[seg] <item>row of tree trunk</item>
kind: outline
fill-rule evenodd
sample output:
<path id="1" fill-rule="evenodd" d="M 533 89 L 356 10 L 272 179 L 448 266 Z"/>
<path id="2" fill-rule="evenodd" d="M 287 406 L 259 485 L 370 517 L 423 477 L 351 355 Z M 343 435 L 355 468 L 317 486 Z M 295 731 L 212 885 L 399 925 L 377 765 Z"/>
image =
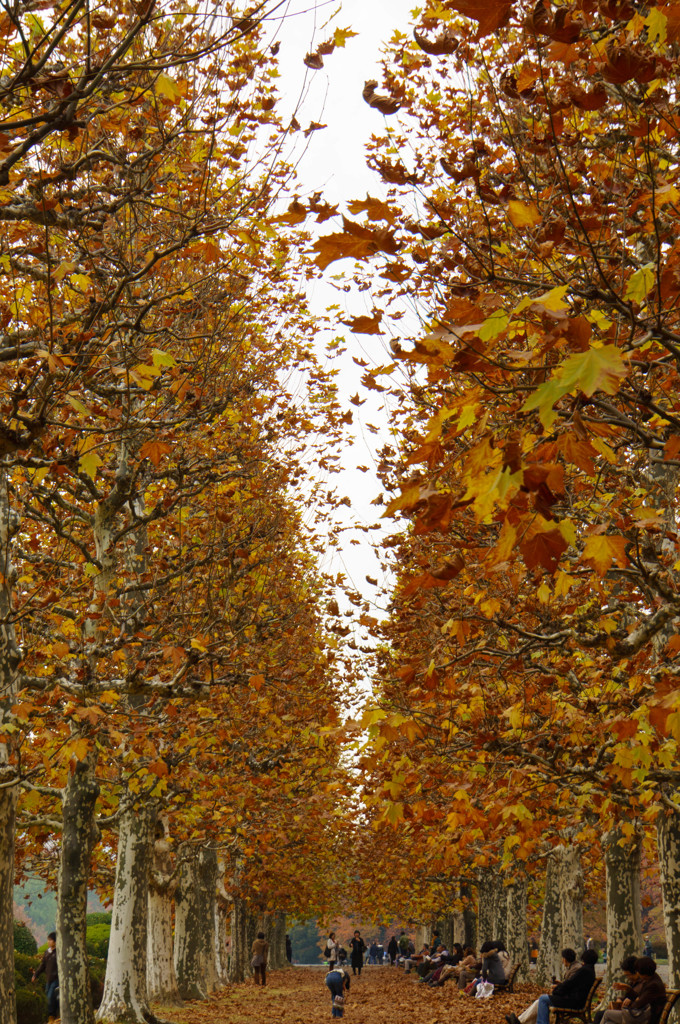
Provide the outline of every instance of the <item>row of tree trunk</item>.
<path id="1" fill-rule="evenodd" d="M 449 945 L 456 941 L 475 947 L 488 940 L 501 940 L 506 946 L 512 962 L 521 964 L 517 980 L 528 979 L 527 877 L 504 879 L 498 868 L 489 867 L 480 870 L 477 881 L 477 911 L 476 920 L 469 888 L 461 891 L 463 910 L 437 920 L 437 926 L 443 941 Z M 603 1002 L 610 998 L 612 981 L 616 980 L 622 959 L 630 955 L 641 955 L 643 943 L 641 920 L 641 835 L 622 828 L 608 833 L 603 837 L 602 846 L 606 872 L 606 914 L 607 958 Z M 548 986 L 554 976 L 559 978 L 562 970 L 561 949 L 572 948 L 580 955 L 584 942 L 583 917 L 584 882 L 578 845 L 563 845 L 555 848 L 546 858 L 545 884 L 539 952 L 535 980 L 541 986 Z M 657 823 L 657 837 L 669 970 L 669 985 L 680 987 L 680 819 L 676 813 L 660 813 Z"/>
<path id="2" fill-rule="evenodd" d="M 114 1024 L 152 1024 L 159 1021 L 149 1004 L 175 1005 L 186 999 L 205 999 L 228 982 L 242 981 L 250 975 L 251 946 L 257 931 L 264 931 L 270 945 L 269 967 L 275 969 L 286 964 L 284 914 L 254 914 L 245 900 L 228 898 L 222 883 L 225 867 L 213 846 L 186 849 L 175 859 L 154 802 L 128 799 L 123 805 L 120 818 L 111 932 L 103 997 L 95 1020 Z M 57 946 L 62 1024 L 93 1024 L 95 1017 L 92 1004 L 85 939 L 90 857 L 98 836 L 94 823 L 94 806 L 98 793 L 93 760 L 85 760 L 71 774 L 64 796 L 63 831 L 58 888 Z M 14 1016 L 0 1010 L 0 1024 L 14 1024 Z"/>

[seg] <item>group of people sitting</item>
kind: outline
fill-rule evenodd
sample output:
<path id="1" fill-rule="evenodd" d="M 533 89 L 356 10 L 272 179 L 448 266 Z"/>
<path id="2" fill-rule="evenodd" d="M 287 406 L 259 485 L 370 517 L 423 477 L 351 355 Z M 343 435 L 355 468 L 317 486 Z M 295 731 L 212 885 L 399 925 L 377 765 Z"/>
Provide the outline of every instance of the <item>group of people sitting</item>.
<path id="1" fill-rule="evenodd" d="M 623 981 L 614 983 L 620 998 L 610 1004 L 606 1010 L 597 1012 L 594 1017 L 594 1024 L 658 1024 L 666 999 L 666 989 L 663 981 L 657 973 L 655 961 L 649 956 L 636 957 L 631 956 L 624 959 L 621 967 L 624 977 Z M 595 980 L 595 965 L 598 959 L 598 952 L 592 949 L 585 949 L 578 963 L 574 949 L 566 948 L 561 951 L 563 970 L 563 979 L 554 985 L 550 993 L 542 995 L 518 1016 L 512 1013 L 506 1015 L 507 1024 L 549 1024 L 550 1008 L 565 1009 L 583 1009 Z"/>
<path id="2" fill-rule="evenodd" d="M 441 986 L 448 980 L 454 980 L 460 990 L 474 994 L 478 985 L 483 981 L 488 981 L 495 985 L 502 984 L 506 981 L 510 970 L 510 958 L 503 942 L 499 940 L 489 940 L 482 945 L 478 953 L 470 946 L 463 948 L 462 944 L 454 942 L 450 952 L 445 945 L 435 937 L 431 945 L 425 944 L 418 954 L 402 958 L 405 974 L 414 973 L 418 975 L 418 980 L 433 987 Z"/>

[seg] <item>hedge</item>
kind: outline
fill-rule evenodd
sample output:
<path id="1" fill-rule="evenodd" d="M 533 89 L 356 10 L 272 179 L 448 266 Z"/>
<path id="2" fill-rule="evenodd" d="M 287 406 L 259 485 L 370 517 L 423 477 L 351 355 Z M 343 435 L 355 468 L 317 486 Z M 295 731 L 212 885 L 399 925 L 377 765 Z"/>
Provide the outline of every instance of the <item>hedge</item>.
<path id="1" fill-rule="evenodd" d="M 23 954 L 36 954 L 38 948 L 36 940 L 29 928 L 23 923 L 14 920 L 14 950 Z"/>
<path id="2" fill-rule="evenodd" d="M 43 1024 L 47 1013 L 47 1005 L 44 987 L 44 976 L 41 976 L 35 984 L 31 983 L 32 972 L 39 965 L 39 957 L 33 957 L 15 952 L 15 984 L 16 990 L 17 1024 Z M 106 960 L 90 956 L 89 965 L 93 1007 L 98 1008 L 102 999 L 106 969 Z"/>

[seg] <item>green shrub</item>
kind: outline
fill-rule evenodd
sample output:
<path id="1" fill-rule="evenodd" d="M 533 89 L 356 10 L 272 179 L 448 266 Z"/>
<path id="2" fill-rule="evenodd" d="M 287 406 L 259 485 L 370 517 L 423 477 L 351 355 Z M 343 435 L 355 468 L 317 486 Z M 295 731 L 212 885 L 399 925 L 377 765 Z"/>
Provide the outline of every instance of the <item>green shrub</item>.
<path id="1" fill-rule="evenodd" d="M 104 960 L 91 957 L 89 961 L 90 978 L 93 1006 L 96 1010 L 99 1006 L 103 995 L 104 983 L 106 971 L 106 961 Z"/>
<path id="2" fill-rule="evenodd" d="M 37 951 L 37 943 L 31 931 L 26 925 L 15 920 L 14 923 L 14 949 L 19 952 L 25 954 L 35 954 Z"/>
<path id="3" fill-rule="evenodd" d="M 94 912 L 87 915 L 86 922 L 87 927 L 94 925 L 105 924 L 110 925 L 112 920 L 112 912 Z"/>
<path id="4" fill-rule="evenodd" d="M 14 956 L 14 962 L 15 972 L 22 980 L 20 984 L 23 985 L 30 983 L 33 971 L 36 969 L 39 963 L 39 958 L 36 956 L 31 956 L 15 951 Z"/>
<path id="5" fill-rule="evenodd" d="M 46 1017 L 47 1009 L 47 1002 L 43 986 L 34 986 L 28 987 L 24 986 L 16 989 L 17 1024 L 42 1024 Z"/>
<path id="6" fill-rule="evenodd" d="M 95 957 L 106 960 L 108 954 L 108 950 L 111 926 L 110 924 L 100 923 L 87 926 L 86 934 L 86 945 L 87 951 L 90 957 Z"/>

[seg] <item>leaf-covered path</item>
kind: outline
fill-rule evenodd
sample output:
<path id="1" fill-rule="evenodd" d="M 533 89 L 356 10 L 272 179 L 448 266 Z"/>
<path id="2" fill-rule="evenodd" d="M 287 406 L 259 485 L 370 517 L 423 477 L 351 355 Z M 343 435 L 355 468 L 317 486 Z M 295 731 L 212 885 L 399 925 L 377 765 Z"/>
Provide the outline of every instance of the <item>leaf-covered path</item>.
<path id="1" fill-rule="evenodd" d="M 387 967 L 367 967 L 359 978 L 352 978 L 351 995 L 343 1017 L 346 1024 L 447 1024 L 504 1024 L 504 1015 L 511 1010 L 518 1012 L 540 992 L 532 986 L 524 985 L 513 995 L 499 995 L 483 1002 L 460 994 L 451 982 L 436 990 L 416 982 L 412 976 L 405 977 L 401 969 Z M 324 985 L 325 969 L 301 967 L 270 973 L 266 989 L 256 988 L 252 982 L 231 986 L 217 997 L 206 1002 L 188 1003 L 180 1009 L 158 1013 L 175 1024 L 266 1024 L 283 1020 L 290 1024 L 327 1024 L 331 1020 L 330 997 Z"/>

